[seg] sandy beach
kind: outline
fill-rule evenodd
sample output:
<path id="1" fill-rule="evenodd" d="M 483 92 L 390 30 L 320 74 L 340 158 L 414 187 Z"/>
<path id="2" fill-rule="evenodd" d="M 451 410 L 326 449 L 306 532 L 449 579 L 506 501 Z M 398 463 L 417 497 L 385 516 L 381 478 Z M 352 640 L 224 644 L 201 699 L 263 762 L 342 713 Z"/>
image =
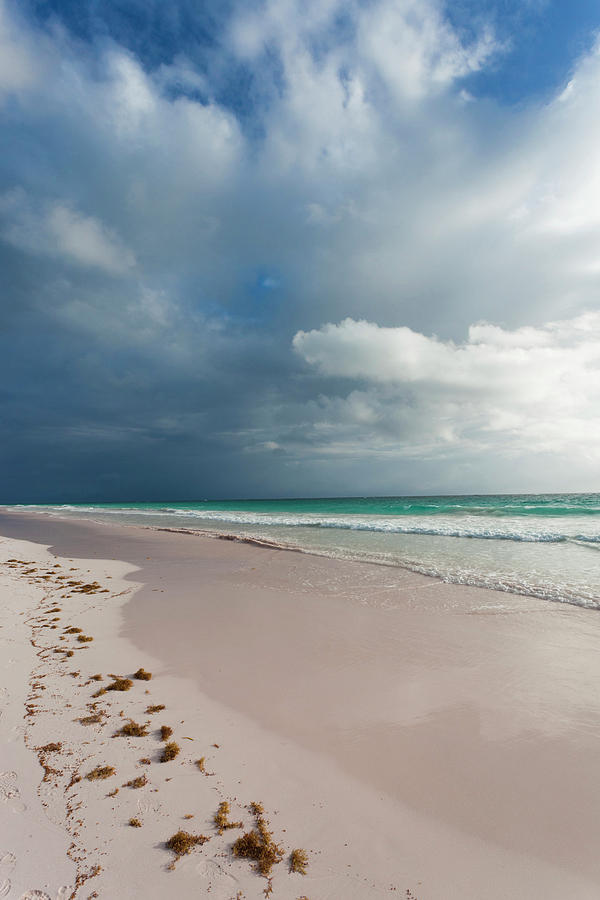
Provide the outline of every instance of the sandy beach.
<path id="1" fill-rule="evenodd" d="M 585 900 L 600 897 L 600 865 L 594 839 L 600 815 L 598 654 L 600 619 L 595 611 L 472 587 L 451 585 L 401 569 L 312 556 L 188 534 L 5 512 L 0 514 L 1 663 L 0 720 L 0 896 L 12 898 L 261 898 L 270 894 L 283 900 L 401 896 L 419 900 L 572 898 Z M 256 825 L 251 803 L 260 803 L 282 857 L 267 879 L 230 851 L 236 839 Z M 164 844 L 179 829 L 209 838 L 178 859 Z M 230 803 L 229 821 L 244 827 L 219 830 L 213 818 L 222 802 Z M 305 875 L 290 872 L 289 854 L 300 847 L 308 856 Z M 175 758 L 162 763 L 164 724 L 180 749 Z M 142 726 L 141 736 L 114 735 L 131 721 Z M 119 678 L 132 681 L 127 691 L 106 690 Z M 115 769 L 104 778 L 86 778 L 98 768 Z M 153 674 L 149 681 L 132 677 L 140 668 Z"/>

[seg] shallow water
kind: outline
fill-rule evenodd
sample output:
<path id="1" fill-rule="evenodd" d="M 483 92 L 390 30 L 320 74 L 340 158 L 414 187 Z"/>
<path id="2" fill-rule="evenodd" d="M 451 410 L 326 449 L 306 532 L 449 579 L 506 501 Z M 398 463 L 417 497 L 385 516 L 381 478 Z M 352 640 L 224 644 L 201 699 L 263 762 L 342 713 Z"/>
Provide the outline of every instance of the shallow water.
<path id="1" fill-rule="evenodd" d="M 295 500 L 209 501 L 182 503 L 83 504 L 12 507 L 66 516 L 166 528 L 187 529 L 259 540 L 320 555 L 369 561 L 389 566 L 401 566 L 448 581 L 488 587 L 591 608 L 600 608 L 600 494 L 547 494 L 434 497 L 332 498 Z"/>

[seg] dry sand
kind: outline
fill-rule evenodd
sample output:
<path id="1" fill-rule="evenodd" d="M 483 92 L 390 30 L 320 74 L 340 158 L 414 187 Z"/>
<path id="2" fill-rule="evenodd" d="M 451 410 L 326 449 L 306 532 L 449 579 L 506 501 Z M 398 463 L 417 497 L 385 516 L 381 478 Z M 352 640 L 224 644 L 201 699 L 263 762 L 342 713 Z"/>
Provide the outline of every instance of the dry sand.
<path id="1" fill-rule="evenodd" d="M 289 874 L 286 860 L 273 868 L 272 895 L 283 900 L 396 896 L 430 899 L 596 900 L 600 895 L 600 864 L 595 841 L 600 808 L 599 673 L 600 616 L 593 612 L 480 589 L 453 586 L 398 569 L 325 559 L 195 536 L 6 513 L 0 517 L 0 671 L 0 897 L 21 898 L 38 889 L 51 898 L 263 898 L 269 883 L 229 851 L 240 830 L 217 833 L 212 818 L 222 799 L 231 802 L 231 817 L 252 826 L 248 803 L 261 800 L 275 836 L 285 850 L 304 847 L 310 857 L 306 876 Z M 165 839 L 181 828 L 211 837 L 170 871 Z M 140 665 L 154 674 L 151 681 L 136 681 L 130 691 L 91 697 L 112 673 L 130 677 Z M 158 726 L 169 724 L 182 751 L 175 760 L 161 764 Z M 147 737 L 111 737 L 127 718 L 150 725 Z M 116 774 L 101 782 L 84 779 L 96 765 L 114 765 Z M 88 593 L 60 585 L 60 576 L 101 586 Z M 63 630 L 78 626 L 95 640 L 83 644 Z M 141 774 L 148 782 L 138 790 L 122 784 Z M 78 719 L 101 712 L 99 724 L 81 725 Z M 146 714 L 147 705 L 165 703 L 164 713 Z M 202 775 L 193 762 L 203 755 L 209 775 Z M 62 744 L 59 751 L 39 749 L 53 742 Z M 140 818 L 142 828 L 128 826 L 130 817 Z"/>

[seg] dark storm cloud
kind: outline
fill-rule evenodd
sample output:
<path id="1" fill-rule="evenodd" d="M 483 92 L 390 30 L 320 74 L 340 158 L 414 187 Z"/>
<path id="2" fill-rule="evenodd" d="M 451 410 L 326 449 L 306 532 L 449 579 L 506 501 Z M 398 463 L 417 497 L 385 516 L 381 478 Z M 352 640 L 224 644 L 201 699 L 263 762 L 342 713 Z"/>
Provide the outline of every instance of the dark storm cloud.
<path id="1" fill-rule="evenodd" d="M 590 111 L 598 101 L 596 49 L 580 60 L 570 83 L 547 103 L 513 108 L 472 97 L 465 88 L 476 75 L 499 65 L 507 49 L 484 18 L 470 34 L 452 25 L 437 2 L 276 2 L 240 6 L 176 4 L 0 4 L 0 115 L 3 139 L 0 176 L 2 482 L 0 500 L 171 499 L 221 495 L 316 494 L 541 487 L 565 471 L 564 460 L 576 452 L 582 480 L 593 472 L 597 332 L 591 327 L 585 349 L 576 317 L 596 304 L 600 275 L 596 255 L 600 226 L 596 164 L 599 129 Z M 577 361 L 576 379 L 560 402 L 574 414 L 553 423 L 551 406 L 539 406 L 534 430 L 527 430 L 528 412 L 512 402 L 536 381 L 527 366 L 498 402 L 493 376 L 482 380 L 475 406 L 452 380 L 408 377 L 406 367 L 391 364 L 392 377 L 380 378 L 381 356 L 397 360 L 431 351 L 469 346 L 469 326 L 482 319 L 503 325 L 503 340 L 519 344 L 519 326 L 531 325 L 539 338 L 555 322 Z M 349 350 L 361 365 L 339 365 L 354 325 L 365 330 Z M 479 352 L 501 369 L 502 354 L 493 340 Z M 393 342 L 406 328 L 415 336 L 410 347 Z M 395 329 L 391 346 L 379 349 L 385 327 Z M 570 396 L 585 385 L 584 402 L 570 403 Z"/>

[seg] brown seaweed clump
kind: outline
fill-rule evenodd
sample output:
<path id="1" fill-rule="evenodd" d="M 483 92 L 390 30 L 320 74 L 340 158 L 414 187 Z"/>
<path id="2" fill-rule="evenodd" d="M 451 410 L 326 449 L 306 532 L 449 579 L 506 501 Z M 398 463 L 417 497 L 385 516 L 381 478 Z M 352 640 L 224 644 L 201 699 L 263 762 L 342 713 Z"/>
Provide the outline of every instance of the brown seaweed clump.
<path id="1" fill-rule="evenodd" d="M 127 691 L 132 687 L 133 683 L 131 679 L 118 677 L 114 677 L 114 679 L 106 688 L 107 691 Z"/>
<path id="2" fill-rule="evenodd" d="M 134 817 L 130 819 L 128 824 L 133 827 L 138 827 L 136 828 L 142 827 L 142 824 L 138 817 Z"/>
<path id="3" fill-rule="evenodd" d="M 260 803 L 251 803 L 250 808 L 255 818 L 256 827 L 236 840 L 232 848 L 234 856 L 249 859 L 255 862 L 256 869 L 261 875 L 268 877 L 271 873 L 273 866 L 282 860 L 284 853 L 281 847 L 275 843 L 272 836 L 267 827 L 267 822 L 264 817 L 264 809 Z"/>
<path id="4" fill-rule="evenodd" d="M 163 710 L 166 708 L 164 704 L 159 704 L 157 705 L 152 705 L 148 706 L 145 710 L 146 714 L 153 714 Z"/>
<path id="5" fill-rule="evenodd" d="M 91 636 L 90 636 L 83 634 L 79 634 L 77 637 L 77 641 L 81 643 L 85 643 L 93 641 L 95 639 Z"/>
<path id="6" fill-rule="evenodd" d="M 160 761 L 165 762 L 173 760 L 180 752 L 180 748 L 178 744 L 174 742 L 169 742 L 164 746 L 163 751 L 161 755 Z"/>
<path id="7" fill-rule="evenodd" d="M 236 822 L 231 822 L 228 818 L 230 811 L 230 807 L 228 801 L 224 801 L 220 803 L 217 813 L 214 816 L 214 822 L 219 834 L 222 835 L 225 830 L 236 828 L 242 828 L 244 824 L 240 821 Z"/>
<path id="8" fill-rule="evenodd" d="M 97 766 L 96 768 L 86 775 L 86 779 L 91 781 L 94 780 L 105 779 L 112 776 L 116 773 L 116 769 L 112 766 Z"/>
<path id="9" fill-rule="evenodd" d="M 98 697 L 109 691 L 127 691 L 132 687 L 133 683 L 131 679 L 112 676 L 114 680 L 104 688 L 101 688 L 91 696 Z"/>
<path id="10" fill-rule="evenodd" d="M 186 855 L 196 846 L 200 846 L 207 842 L 210 838 L 203 835 L 193 835 L 183 830 L 179 830 L 166 841 L 166 847 L 174 853 L 176 857 L 171 867 L 174 868 L 174 865 L 180 857 Z"/>
<path id="11" fill-rule="evenodd" d="M 204 756 L 199 759 L 195 761 L 195 764 L 198 768 L 203 774 L 208 774 L 206 773 L 205 764 L 205 758 Z"/>
<path id="12" fill-rule="evenodd" d="M 68 581 L 67 585 L 73 589 L 73 593 L 79 593 L 92 594 L 100 591 L 101 585 L 96 581 L 84 584 L 80 581 Z M 108 592 L 105 588 L 103 592 Z"/>
<path id="13" fill-rule="evenodd" d="M 290 853 L 289 864 L 290 873 L 295 873 L 303 875 L 306 875 L 306 868 L 308 864 L 308 855 L 306 851 L 302 849 L 295 849 Z"/>
<path id="14" fill-rule="evenodd" d="M 122 728 L 117 731 L 114 736 L 142 737 L 148 735 L 148 730 L 147 725 L 141 725 L 130 719 Z"/>
<path id="15" fill-rule="evenodd" d="M 166 741 L 173 735 L 173 730 L 170 726 L 162 725 L 160 729 L 160 741 Z"/>
<path id="16" fill-rule="evenodd" d="M 101 723 L 103 714 L 100 712 L 95 712 L 89 716 L 81 717 L 77 720 L 80 724 L 85 725 L 89 725 Z"/>
<path id="17" fill-rule="evenodd" d="M 80 628 L 74 627 L 70 627 L 65 629 L 65 633 L 68 634 L 81 634 L 83 630 Z"/>
<path id="18" fill-rule="evenodd" d="M 135 679 L 149 681 L 152 677 L 152 673 L 145 671 L 143 667 L 140 667 L 134 674 L 133 676 Z"/>
<path id="19" fill-rule="evenodd" d="M 135 778 L 124 784 L 123 787 L 129 787 L 134 789 L 138 789 L 145 786 L 147 783 L 147 779 L 146 775 L 142 775 Z"/>

